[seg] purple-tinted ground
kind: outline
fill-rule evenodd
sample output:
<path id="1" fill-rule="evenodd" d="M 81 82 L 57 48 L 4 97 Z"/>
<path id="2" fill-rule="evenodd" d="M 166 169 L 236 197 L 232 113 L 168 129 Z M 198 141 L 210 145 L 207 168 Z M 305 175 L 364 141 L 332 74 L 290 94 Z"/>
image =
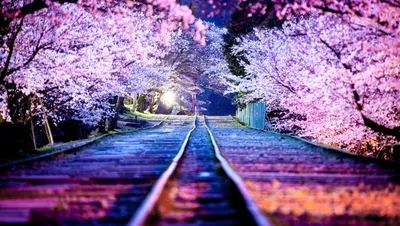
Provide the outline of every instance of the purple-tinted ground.
<path id="1" fill-rule="evenodd" d="M 366 160 L 350 158 L 342 154 L 329 152 L 323 149 L 283 135 L 244 128 L 229 117 L 210 117 L 209 124 L 215 136 L 222 154 L 245 181 L 260 206 L 276 224 L 293 225 L 400 225 L 400 199 L 399 166 L 388 162 L 376 163 Z"/>

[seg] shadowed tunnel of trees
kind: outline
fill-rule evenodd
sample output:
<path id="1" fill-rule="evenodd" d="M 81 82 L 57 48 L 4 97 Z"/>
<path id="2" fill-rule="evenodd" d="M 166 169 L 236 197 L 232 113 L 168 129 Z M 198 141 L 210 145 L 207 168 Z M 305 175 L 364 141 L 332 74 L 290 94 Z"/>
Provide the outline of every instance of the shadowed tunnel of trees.
<path id="1" fill-rule="evenodd" d="M 233 104 L 241 108 L 249 103 L 259 101 L 267 103 L 267 114 L 274 131 L 288 133 L 367 155 L 389 159 L 398 159 L 400 132 L 399 104 L 400 76 L 400 43 L 399 32 L 400 4 L 396 1 L 338 1 L 334 2 L 301 0 L 291 1 L 231 1 L 227 0 L 203 1 L 165 1 L 159 2 L 137 1 L 101 1 L 97 3 L 59 0 L 5 0 L 0 3 L 0 123 L 1 143 L 6 147 L 2 154 L 9 155 L 37 148 L 48 143 L 69 141 L 116 129 L 118 116 L 123 109 L 154 113 L 191 114 L 195 95 L 202 110 L 208 114 L 234 114 L 234 109 L 228 100 L 233 96 Z M 162 101 L 167 91 L 175 94 L 174 102 L 169 107 Z"/>

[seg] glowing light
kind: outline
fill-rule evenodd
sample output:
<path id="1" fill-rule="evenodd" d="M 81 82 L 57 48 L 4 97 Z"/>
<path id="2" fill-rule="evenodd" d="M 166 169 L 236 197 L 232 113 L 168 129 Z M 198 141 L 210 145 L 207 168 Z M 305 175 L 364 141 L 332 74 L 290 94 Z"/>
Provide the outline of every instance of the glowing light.
<path id="1" fill-rule="evenodd" d="M 168 91 L 162 95 L 161 100 L 165 105 L 169 107 L 173 105 L 175 103 L 176 95 L 175 93 L 171 91 Z"/>

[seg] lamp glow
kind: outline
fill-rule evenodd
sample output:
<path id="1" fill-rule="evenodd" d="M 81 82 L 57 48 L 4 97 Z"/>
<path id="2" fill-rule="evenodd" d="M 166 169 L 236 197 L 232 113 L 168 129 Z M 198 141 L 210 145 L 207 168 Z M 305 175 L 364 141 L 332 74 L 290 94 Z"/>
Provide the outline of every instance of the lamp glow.
<path id="1" fill-rule="evenodd" d="M 165 105 L 169 107 L 173 105 L 175 103 L 176 95 L 175 93 L 171 91 L 167 91 L 166 93 L 162 95 L 161 100 Z"/>

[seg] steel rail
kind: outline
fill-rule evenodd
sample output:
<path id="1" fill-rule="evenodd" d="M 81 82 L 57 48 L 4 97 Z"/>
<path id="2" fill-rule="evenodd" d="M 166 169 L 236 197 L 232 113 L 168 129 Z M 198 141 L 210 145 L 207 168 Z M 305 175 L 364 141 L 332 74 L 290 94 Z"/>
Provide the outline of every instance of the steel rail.
<path id="1" fill-rule="evenodd" d="M 259 226 L 271 226 L 274 224 L 266 216 L 261 210 L 255 202 L 252 196 L 244 182 L 240 176 L 231 168 L 229 164 L 221 154 L 219 148 L 211 131 L 207 124 L 205 115 L 204 118 L 204 123 L 212 142 L 215 152 L 215 154 L 221 165 L 224 171 L 231 180 L 232 180 L 242 196 L 245 202 L 247 209 L 251 215 L 255 223 Z"/>
<path id="2" fill-rule="evenodd" d="M 170 165 L 167 169 L 156 182 L 149 193 L 136 211 L 133 216 L 128 223 L 127 226 L 140 226 L 144 225 L 150 214 L 155 205 L 159 199 L 163 190 L 164 190 L 166 184 L 176 169 L 178 164 L 182 157 L 184 153 L 190 137 L 192 133 L 196 128 L 196 123 L 197 117 L 195 116 L 193 124 L 193 128 L 188 132 L 182 145 L 177 155 L 175 156 Z"/>

